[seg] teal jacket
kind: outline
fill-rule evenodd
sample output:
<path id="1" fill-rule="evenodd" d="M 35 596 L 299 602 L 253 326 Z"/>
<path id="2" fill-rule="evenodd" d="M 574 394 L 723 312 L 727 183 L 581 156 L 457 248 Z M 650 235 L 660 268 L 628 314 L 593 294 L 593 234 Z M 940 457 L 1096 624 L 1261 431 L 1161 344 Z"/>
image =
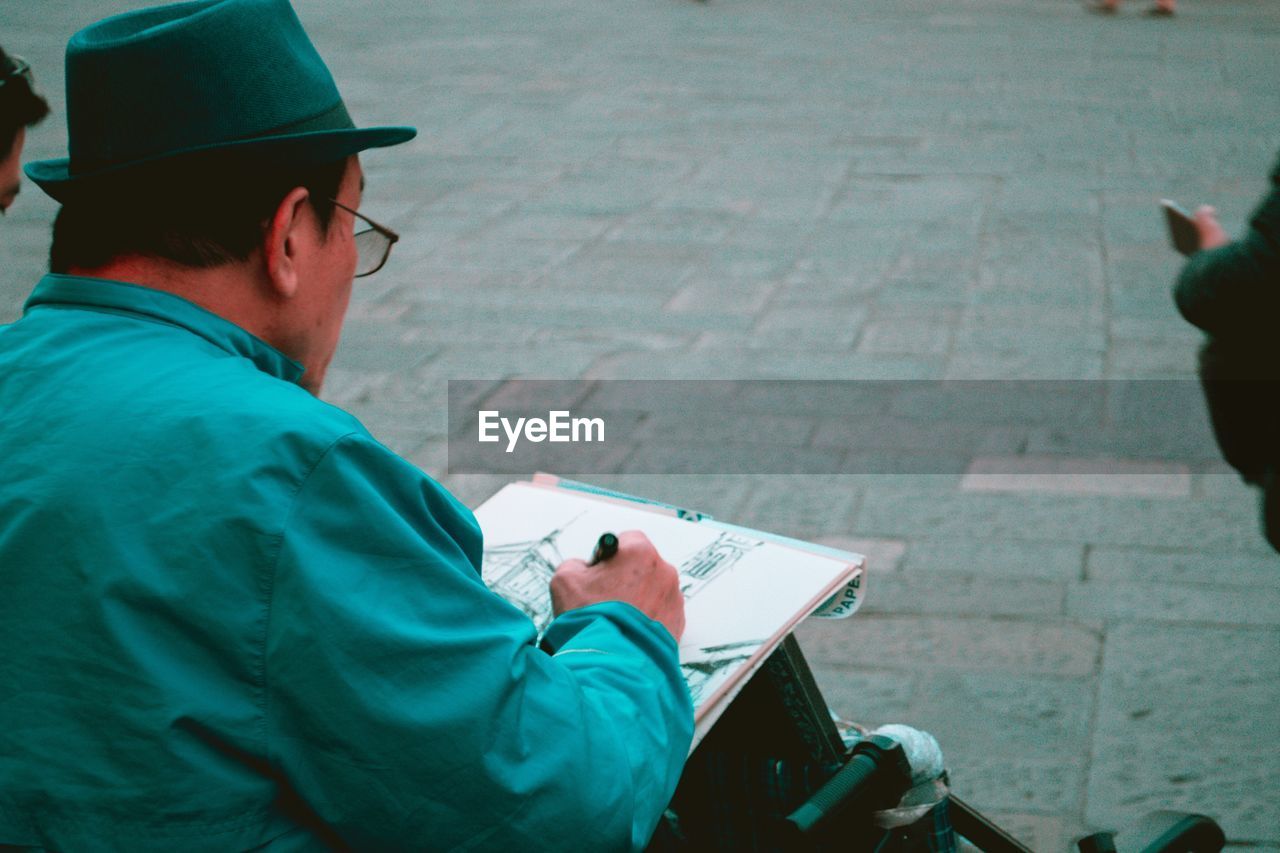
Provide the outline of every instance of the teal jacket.
<path id="1" fill-rule="evenodd" d="M 119 282 L 50 274 L 34 290 L 22 318 L 0 333 L 0 844 L 64 850 L 410 849 L 619 849 L 643 847 L 675 787 L 692 735 L 692 710 L 671 634 L 627 604 L 605 603 L 562 614 L 538 648 L 533 623 L 480 582 L 481 534 L 471 513 L 424 474 L 374 440 L 356 419 L 296 386 L 302 368 L 240 328 L 173 295 Z"/>

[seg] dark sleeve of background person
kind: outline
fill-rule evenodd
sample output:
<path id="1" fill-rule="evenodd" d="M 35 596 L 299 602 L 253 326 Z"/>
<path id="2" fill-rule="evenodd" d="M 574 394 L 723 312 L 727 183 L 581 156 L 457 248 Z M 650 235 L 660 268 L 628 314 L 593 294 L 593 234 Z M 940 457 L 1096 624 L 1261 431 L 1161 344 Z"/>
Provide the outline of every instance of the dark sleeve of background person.
<path id="1" fill-rule="evenodd" d="M 1232 338 L 1259 333 L 1266 339 L 1274 339 L 1277 319 L 1280 315 L 1280 160 L 1271 174 L 1272 189 L 1252 214 L 1247 232 L 1240 239 L 1218 248 L 1198 251 L 1189 258 L 1180 275 L 1175 290 L 1175 297 L 1179 310 L 1187 320 L 1215 338 Z M 1271 351 L 1276 352 L 1276 344 L 1269 344 Z"/>
<path id="2" fill-rule="evenodd" d="M 1182 270 L 1174 290 L 1176 303 L 1184 318 L 1206 332 L 1207 339 L 1200 352 L 1199 371 L 1214 432 L 1224 457 L 1248 482 L 1262 489 L 1262 525 L 1269 543 L 1280 552 L 1280 405 L 1280 337 L 1276 331 L 1280 320 L 1280 160 L 1271 174 L 1272 189 L 1253 213 L 1246 233 L 1239 239 L 1221 247 L 1194 253 Z"/>

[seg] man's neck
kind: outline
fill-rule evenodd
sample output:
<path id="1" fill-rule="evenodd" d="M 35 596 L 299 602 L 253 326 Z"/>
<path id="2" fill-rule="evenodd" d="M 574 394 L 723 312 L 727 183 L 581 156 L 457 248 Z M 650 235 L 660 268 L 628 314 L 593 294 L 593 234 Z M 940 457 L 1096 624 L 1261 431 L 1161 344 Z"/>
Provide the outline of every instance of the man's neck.
<path id="1" fill-rule="evenodd" d="M 133 257 L 123 257 L 93 269 L 72 267 L 67 274 L 126 282 L 177 295 L 235 324 L 262 339 L 271 342 L 271 319 L 274 313 L 265 301 L 248 265 L 233 263 L 210 268 L 191 268 L 160 259 Z"/>
<path id="2" fill-rule="evenodd" d="M 192 268 L 161 259 L 128 255 L 96 268 L 71 267 L 68 274 L 127 282 L 179 296 L 233 323 L 303 365 L 306 370 L 299 384 L 318 397 L 328 360 L 318 365 L 312 362 L 307 351 L 296 346 L 297 336 L 290 333 L 284 304 L 276 299 L 260 264 L 253 259 L 206 268 Z"/>

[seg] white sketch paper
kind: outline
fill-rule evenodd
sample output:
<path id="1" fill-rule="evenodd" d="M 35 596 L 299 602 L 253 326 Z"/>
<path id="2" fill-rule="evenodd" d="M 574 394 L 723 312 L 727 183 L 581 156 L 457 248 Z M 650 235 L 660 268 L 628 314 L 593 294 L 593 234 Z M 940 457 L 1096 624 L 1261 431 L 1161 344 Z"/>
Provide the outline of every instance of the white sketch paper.
<path id="1" fill-rule="evenodd" d="M 519 483 L 506 487 L 475 511 L 485 536 L 482 574 L 488 587 L 523 609 L 542 631 L 552 618 L 548 583 L 558 564 L 569 557 L 588 558 L 601 532 L 640 529 L 651 539 L 660 554 L 679 569 L 686 602 L 686 630 L 680 646 L 681 663 L 698 716 L 725 691 L 742 667 L 758 662 L 762 648 L 778 639 L 849 574 L 850 564 L 834 557 L 804 552 L 755 537 L 742 530 L 729 531 L 575 493 Z"/>

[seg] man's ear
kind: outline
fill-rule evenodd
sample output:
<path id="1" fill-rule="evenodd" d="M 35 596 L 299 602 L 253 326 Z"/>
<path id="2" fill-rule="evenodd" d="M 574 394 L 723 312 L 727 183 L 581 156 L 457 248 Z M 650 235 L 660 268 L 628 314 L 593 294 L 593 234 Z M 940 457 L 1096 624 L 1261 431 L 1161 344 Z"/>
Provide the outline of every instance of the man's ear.
<path id="1" fill-rule="evenodd" d="M 272 291 L 281 298 L 288 299 L 296 293 L 299 281 L 298 256 L 306 233 L 304 229 L 309 227 L 305 219 L 305 208 L 309 194 L 306 188 L 296 187 L 287 194 L 278 206 L 267 228 L 264 240 L 264 257 L 268 278 Z"/>

